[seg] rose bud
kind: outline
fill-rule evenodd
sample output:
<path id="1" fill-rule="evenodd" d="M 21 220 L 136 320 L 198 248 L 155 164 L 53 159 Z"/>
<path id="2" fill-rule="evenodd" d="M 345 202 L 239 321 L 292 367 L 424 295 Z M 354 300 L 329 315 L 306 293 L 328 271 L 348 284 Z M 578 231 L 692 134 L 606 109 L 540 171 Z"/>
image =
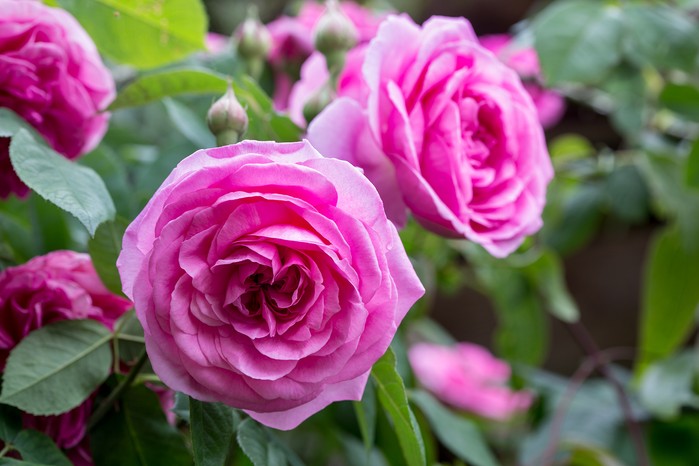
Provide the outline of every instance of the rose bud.
<path id="1" fill-rule="evenodd" d="M 261 74 L 263 63 L 271 49 L 272 45 L 272 38 L 269 31 L 260 21 L 256 8 L 250 6 L 247 17 L 243 23 L 238 27 L 234 33 L 234 37 L 236 41 L 238 55 L 246 61 L 250 73 L 254 78 Z"/>
<path id="2" fill-rule="evenodd" d="M 231 86 L 229 85 L 227 92 L 212 105 L 207 115 L 207 123 L 211 132 L 216 136 L 216 141 L 219 146 L 237 143 L 248 128 L 248 118 L 245 110 L 238 101 Z"/>
<path id="3" fill-rule="evenodd" d="M 342 11 L 336 0 L 328 0 L 326 11 L 316 26 L 314 34 L 314 42 L 316 49 L 326 57 L 328 68 L 332 75 L 336 75 L 341 70 L 344 63 L 345 54 L 358 43 L 359 37 L 358 31 L 351 21 Z"/>

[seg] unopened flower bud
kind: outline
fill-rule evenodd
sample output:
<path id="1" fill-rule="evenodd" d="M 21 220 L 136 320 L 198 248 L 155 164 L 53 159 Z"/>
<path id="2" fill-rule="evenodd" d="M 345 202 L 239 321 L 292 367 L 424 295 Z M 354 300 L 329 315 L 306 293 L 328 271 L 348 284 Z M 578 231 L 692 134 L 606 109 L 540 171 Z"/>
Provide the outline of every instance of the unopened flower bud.
<path id="1" fill-rule="evenodd" d="M 207 115 L 207 123 L 211 132 L 216 136 L 216 141 L 218 146 L 233 144 L 237 143 L 248 128 L 248 118 L 246 112 L 237 99 L 231 85 L 229 85 L 227 92 L 212 105 Z"/>
<path id="2" fill-rule="evenodd" d="M 326 57 L 340 53 L 344 54 L 357 44 L 359 36 L 356 28 L 346 15 L 342 12 L 336 0 L 329 0 L 327 3 L 327 9 L 316 25 L 314 40 L 316 49 L 326 56 Z"/>
<path id="3" fill-rule="evenodd" d="M 272 38 L 267 28 L 261 22 L 255 9 L 251 8 L 246 19 L 235 31 L 234 36 L 237 43 L 237 49 L 239 56 L 246 60 L 257 59 L 265 59 L 271 48 L 272 44 Z"/>
<path id="4" fill-rule="evenodd" d="M 303 107 L 303 116 L 308 125 L 326 106 L 328 106 L 332 100 L 332 89 L 329 82 L 321 88 L 311 97 Z"/>

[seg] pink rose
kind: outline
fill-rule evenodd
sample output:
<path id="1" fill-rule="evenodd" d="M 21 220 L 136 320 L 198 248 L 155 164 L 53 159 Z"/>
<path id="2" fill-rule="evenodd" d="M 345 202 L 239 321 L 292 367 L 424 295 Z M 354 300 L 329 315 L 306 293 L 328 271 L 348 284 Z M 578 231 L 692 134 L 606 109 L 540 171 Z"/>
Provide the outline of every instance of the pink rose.
<path id="1" fill-rule="evenodd" d="M 515 414 L 528 409 L 532 402 L 532 395 L 528 392 L 515 392 L 506 386 L 510 376 L 510 368 L 507 363 L 494 357 L 484 348 L 474 344 L 460 343 L 452 347 L 426 343 L 413 345 L 408 352 L 410 364 L 419 383 L 443 401 L 453 407 L 495 420 L 507 420 Z"/>
<path id="2" fill-rule="evenodd" d="M 109 72 L 102 63 L 93 42 L 76 20 L 65 11 L 33 1 L 0 0 L 0 106 L 11 109 L 39 131 L 56 151 L 71 159 L 91 150 L 99 143 L 107 128 L 108 114 L 99 112 L 105 109 L 115 96 L 115 84 Z M 28 189 L 17 177 L 10 165 L 7 138 L 0 139 L 0 198 L 5 198 L 14 193 L 20 196 L 26 195 Z"/>
<path id="3" fill-rule="evenodd" d="M 343 161 L 323 158 L 308 142 L 281 144 L 269 142 L 246 141 L 235 145 L 198 151 L 181 162 L 126 231 L 118 264 L 125 293 L 134 299 L 137 315 L 144 328 L 147 350 L 154 369 L 167 386 L 204 401 L 219 401 L 247 411 L 255 419 L 274 428 L 290 429 L 335 400 L 360 399 L 373 363 L 385 352 L 398 326 L 412 304 L 424 293 L 393 226 L 386 218 L 378 193 L 360 171 Z"/>
<path id="4" fill-rule="evenodd" d="M 9 352 L 30 332 L 53 322 L 76 319 L 93 319 L 112 329 L 116 320 L 133 305 L 128 300 L 113 294 L 102 284 L 88 255 L 69 251 L 55 251 L 43 256 L 36 257 L 22 265 L 7 268 L 0 273 L 0 371 L 4 369 Z M 59 447 L 64 448 L 77 464 L 91 464 L 79 460 L 85 456 L 89 457 L 88 442 L 84 439 L 93 399 L 89 399 L 69 412 L 54 416 L 43 416 L 23 415 L 24 427 L 39 430 L 52 437 Z"/>
<path id="5" fill-rule="evenodd" d="M 479 44 L 470 24 L 463 18 L 431 18 L 421 28 L 405 16 L 391 16 L 383 23 L 376 38 L 369 44 L 363 70 L 369 98 L 366 104 L 347 98 L 337 99 L 310 124 L 308 138 L 323 154 L 349 161 L 362 168 L 381 194 L 389 217 L 400 227 L 406 223 L 406 206 L 423 226 L 444 236 L 463 237 L 480 244 L 495 256 L 503 257 L 515 250 L 526 236 L 540 229 L 547 185 L 553 173 L 544 138 L 534 105 L 515 72 L 501 63 Z"/>
<path id="6" fill-rule="evenodd" d="M 268 59 L 276 74 L 274 100 L 276 110 L 286 110 L 293 82 L 289 75 L 298 74 L 299 68 L 314 51 L 313 34 L 317 23 L 325 11 L 325 5 L 314 1 L 305 1 L 296 17 L 283 16 L 271 22 L 267 25 L 272 38 L 272 47 L 269 54 Z M 376 13 L 355 3 L 347 1 L 340 3 L 340 8 L 357 29 L 360 45 L 368 42 L 375 36 L 379 26 L 385 15 Z"/>
<path id="7" fill-rule="evenodd" d="M 505 64 L 515 70 L 524 82 L 524 87 L 530 95 L 537 109 L 539 119 L 543 127 L 548 128 L 559 122 L 565 110 L 565 100 L 558 92 L 545 89 L 542 84 L 541 71 L 537 53 L 534 48 L 517 46 L 509 35 L 503 34 L 479 37 L 481 45 L 491 51 Z"/>
<path id="8" fill-rule="evenodd" d="M 291 119 L 298 125 L 302 127 L 306 126 L 306 121 L 303 112 L 305 106 L 328 82 L 330 77 L 324 56 L 318 52 L 314 52 L 303 65 L 301 69 L 301 79 L 292 88 L 289 98 L 289 105 L 288 112 Z M 362 67 L 366 51 L 366 45 L 361 45 L 349 51 L 346 57 L 346 62 L 338 78 L 336 93 L 336 97 L 346 96 L 359 101 L 366 101 L 366 87 L 363 80 Z"/>

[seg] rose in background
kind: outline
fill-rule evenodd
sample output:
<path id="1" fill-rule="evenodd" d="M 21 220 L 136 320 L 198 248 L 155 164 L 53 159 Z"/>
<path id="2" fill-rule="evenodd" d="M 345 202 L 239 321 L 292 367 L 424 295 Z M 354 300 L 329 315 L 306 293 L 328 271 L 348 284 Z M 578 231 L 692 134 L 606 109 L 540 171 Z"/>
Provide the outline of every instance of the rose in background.
<path id="1" fill-rule="evenodd" d="M 271 22 L 267 26 L 272 37 L 272 47 L 269 54 L 268 59 L 275 73 L 275 89 L 273 98 L 276 109 L 282 111 L 288 108 L 290 95 L 294 82 L 299 74 L 302 65 L 315 51 L 313 34 L 316 25 L 327 8 L 321 3 L 313 1 L 304 1 L 296 17 L 283 16 Z M 366 44 L 376 35 L 379 26 L 385 15 L 363 7 L 353 2 L 348 1 L 340 3 L 340 8 L 343 14 L 352 22 L 358 33 L 358 45 Z"/>
<path id="2" fill-rule="evenodd" d="M 112 329 L 116 320 L 132 306 L 131 302 L 110 292 L 101 282 L 88 255 L 69 251 L 55 251 L 43 256 L 39 256 L 22 265 L 7 268 L 0 273 L 0 366 L 3 370 L 10 351 L 30 332 L 53 322 L 78 319 L 93 319 Z M 87 421 L 91 412 L 92 398 L 67 413 L 54 416 L 43 416 L 23 415 L 23 427 L 37 429 L 52 437 L 59 447 L 65 449 L 76 465 L 90 465 L 89 443 L 85 438 Z"/>
<path id="3" fill-rule="evenodd" d="M 109 114 L 101 113 L 115 97 L 115 85 L 111 75 L 103 64 L 91 39 L 75 19 L 63 10 L 46 6 L 38 2 L 28 1 L 0 0 L 0 107 L 9 108 L 34 127 L 56 151 L 71 159 L 91 150 L 99 143 L 107 128 Z M 13 193 L 24 197 L 29 189 L 19 179 L 12 168 L 9 157 L 9 138 L 0 138 L 0 198 L 5 198 Z"/>
<path id="4" fill-rule="evenodd" d="M 481 45 L 491 51 L 504 63 L 516 71 L 523 81 L 525 88 L 532 98 L 538 113 L 539 120 L 544 128 L 550 128 L 559 122 L 565 111 L 565 101 L 562 95 L 556 91 L 547 89 L 543 86 L 538 56 L 534 48 L 521 46 L 515 43 L 512 37 L 506 34 L 483 36 L 479 38 Z"/>
<path id="5" fill-rule="evenodd" d="M 372 365 L 385 352 L 405 314 L 424 291 L 408 259 L 394 226 L 387 219 L 375 187 L 354 167 L 343 161 L 323 157 L 306 142 L 283 144 L 249 141 L 240 144 L 199 151 L 181 162 L 126 231 L 118 266 L 126 294 L 134 299 L 138 318 L 144 327 L 147 351 L 155 371 L 168 387 L 205 401 L 219 401 L 245 410 L 256 420 L 274 428 L 290 429 L 335 400 L 360 400 Z"/>
<path id="6" fill-rule="evenodd" d="M 369 44 L 363 69 L 368 98 L 366 103 L 342 97 L 327 107 L 309 126 L 308 139 L 324 155 L 346 160 L 362 168 L 381 194 L 388 216 L 399 226 L 406 224 L 406 207 L 424 227 L 445 236 L 466 238 L 485 247 L 494 256 L 503 257 L 515 250 L 525 238 L 540 228 L 547 185 L 553 172 L 536 109 L 515 72 L 500 62 L 480 45 L 469 23 L 464 19 L 433 17 L 421 27 L 405 16 L 391 16 L 381 25 L 377 37 Z"/>
<path id="7" fill-rule="evenodd" d="M 328 83 L 330 79 L 330 74 L 327 67 L 325 57 L 318 52 L 314 52 L 304 63 L 301 69 L 301 76 L 299 81 L 295 83 L 290 93 L 288 110 L 289 116 L 299 127 L 305 127 L 307 123 L 304 114 L 304 108 Z M 366 102 L 366 87 L 363 80 L 362 69 L 367 47 L 364 43 L 347 52 L 345 64 L 337 79 L 337 85 L 329 97 L 334 98 L 345 96 L 361 102 Z"/>
<path id="8" fill-rule="evenodd" d="M 448 346 L 426 343 L 418 343 L 409 349 L 408 356 L 411 367 L 419 383 L 444 402 L 460 410 L 466 411 L 488 419 L 504 421 L 519 413 L 527 410 L 533 401 L 531 393 L 522 391 L 518 392 L 511 390 L 507 385 L 510 375 L 510 367 L 506 362 L 496 358 L 484 348 L 474 344 L 464 343 Z"/>

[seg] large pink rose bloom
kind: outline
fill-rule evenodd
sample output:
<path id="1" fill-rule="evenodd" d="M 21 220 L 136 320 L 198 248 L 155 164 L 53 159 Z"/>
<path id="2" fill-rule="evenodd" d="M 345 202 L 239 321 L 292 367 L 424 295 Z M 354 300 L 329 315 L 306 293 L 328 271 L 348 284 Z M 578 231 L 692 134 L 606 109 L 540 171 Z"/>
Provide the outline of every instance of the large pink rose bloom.
<path id="1" fill-rule="evenodd" d="M 154 369 L 168 387 L 205 401 L 219 401 L 245 410 L 255 419 L 271 427 L 289 430 L 333 401 L 360 399 L 373 363 L 385 352 L 398 326 L 413 303 L 424 293 L 393 225 L 387 220 L 377 190 L 356 168 L 343 161 L 323 158 L 308 142 L 281 144 L 269 142 L 246 141 L 235 145 L 199 151 L 181 162 L 126 231 L 118 264 L 125 293 L 134 299 L 137 315 L 145 330 L 146 347 Z"/>
<path id="2" fill-rule="evenodd" d="M 314 29 L 326 8 L 322 3 L 311 1 L 305 1 L 296 17 L 283 16 L 271 22 L 267 26 L 272 38 L 272 47 L 267 58 L 276 72 L 274 101 L 276 110 L 286 110 L 289 104 L 289 99 L 293 84 L 293 80 L 289 73 L 298 75 L 299 68 L 314 51 Z M 340 8 L 344 15 L 352 22 L 358 33 L 358 44 L 364 44 L 371 40 L 377 33 L 379 26 L 385 15 L 374 12 L 353 2 L 347 1 L 340 3 Z"/>
<path id="3" fill-rule="evenodd" d="M 376 38 L 369 44 L 363 69 L 364 79 L 368 88 L 367 104 L 348 98 L 340 98 L 327 107 L 309 126 L 308 139 L 325 155 L 346 160 L 362 168 L 381 194 L 389 216 L 399 227 L 406 223 L 406 207 L 423 226 L 445 236 L 464 237 L 482 245 L 494 256 L 506 256 L 517 248 L 525 237 L 539 230 L 547 185 L 553 173 L 536 109 L 516 73 L 480 45 L 469 23 L 463 18 L 431 18 L 421 28 L 405 16 L 392 16 L 383 23 Z"/>
<path id="4" fill-rule="evenodd" d="M 37 257 L 22 265 L 8 268 L 0 272 L 0 371 L 4 369 L 9 352 L 30 332 L 53 322 L 78 319 L 93 319 L 112 329 L 115 321 L 132 306 L 129 301 L 110 292 L 101 282 L 88 255 L 69 251 L 57 251 Z M 54 416 L 35 416 L 27 414 L 23 416 L 24 427 L 39 430 L 52 437 L 59 447 L 64 448 L 78 466 L 91 464 L 88 446 L 89 442 L 85 440 L 86 428 L 93 400 L 88 399 L 85 403 L 66 413 Z"/>
<path id="5" fill-rule="evenodd" d="M 503 421 L 528 408 L 532 402 L 532 394 L 527 392 L 515 392 L 506 386 L 510 376 L 510 368 L 507 363 L 492 356 L 485 348 L 470 343 L 461 343 L 451 347 L 426 343 L 420 343 L 411 347 L 408 353 L 409 362 L 419 383 L 446 403 L 458 409 L 470 412 L 489 419 Z"/>
<path id="6" fill-rule="evenodd" d="M 0 0 L 0 107 L 6 107 L 17 113 L 40 133 L 55 150 L 70 159 L 89 151 L 97 145 L 107 129 L 108 115 L 101 112 L 115 97 L 115 84 L 109 72 L 102 63 L 93 42 L 76 20 L 65 11 L 33 1 Z M 5 198 L 14 193 L 20 196 L 26 195 L 28 189 L 19 179 L 12 169 L 9 158 L 9 139 L 0 137 L 0 198 Z"/>
<path id="7" fill-rule="evenodd" d="M 534 48 L 519 46 L 513 42 L 512 37 L 506 34 L 480 36 L 481 45 L 491 51 L 504 63 L 516 71 L 524 82 L 524 87 L 530 95 L 537 109 L 539 119 L 543 127 L 548 128 L 559 122 L 565 112 L 565 101 L 561 94 L 552 90 L 545 89 L 542 84 L 541 71 L 538 56 Z"/>

